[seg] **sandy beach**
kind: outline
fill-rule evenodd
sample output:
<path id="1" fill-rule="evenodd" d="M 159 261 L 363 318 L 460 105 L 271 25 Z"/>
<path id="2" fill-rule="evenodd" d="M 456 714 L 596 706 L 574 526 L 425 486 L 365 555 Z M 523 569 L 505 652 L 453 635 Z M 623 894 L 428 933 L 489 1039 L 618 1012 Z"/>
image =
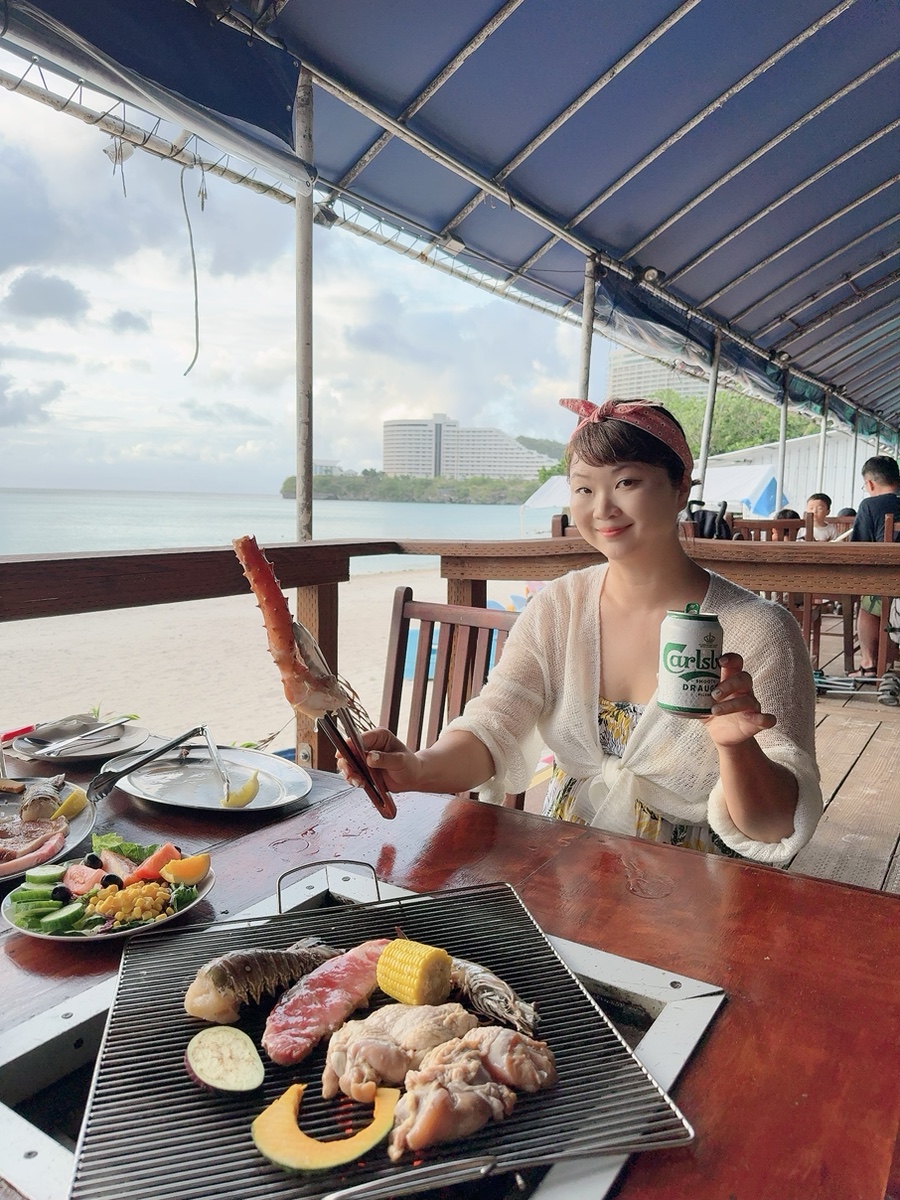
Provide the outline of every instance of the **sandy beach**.
<path id="1" fill-rule="evenodd" d="M 197 723 L 206 722 L 220 744 L 255 743 L 274 735 L 272 750 L 293 745 L 292 716 L 282 691 L 278 673 L 267 651 L 261 617 L 250 594 L 204 601 L 10 622 L 0 625 L 3 688 L 0 692 L 0 732 L 98 707 L 103 715 L 138 714 L 138 724 L 161 736 L 173 736 Z M 374 719 L 378 719 L 392 601 L 396 586 L 410 585 L 417 599 L 446 601 L 446 583 L 434 570 L 359 575 L 339 587 L 339 667 Z M 522 583 L 489 583 L 489 596 L 505 604 Z"/>

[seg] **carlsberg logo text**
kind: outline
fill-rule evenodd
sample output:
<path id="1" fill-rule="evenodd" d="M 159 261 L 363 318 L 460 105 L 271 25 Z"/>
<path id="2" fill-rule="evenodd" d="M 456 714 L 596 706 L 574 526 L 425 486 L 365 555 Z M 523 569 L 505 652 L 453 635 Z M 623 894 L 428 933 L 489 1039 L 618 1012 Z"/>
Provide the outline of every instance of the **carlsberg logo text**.
<path id="1" fill-rule="evenodd" d="M 668 643 L 664 647 L 662 657 L 664 669 L 669 673 L 692 678 L 702 675 L 714 674 L 718 679 L 718 657 L 713 647 L 699 647 L 686 654 L 686 643 Z"/>

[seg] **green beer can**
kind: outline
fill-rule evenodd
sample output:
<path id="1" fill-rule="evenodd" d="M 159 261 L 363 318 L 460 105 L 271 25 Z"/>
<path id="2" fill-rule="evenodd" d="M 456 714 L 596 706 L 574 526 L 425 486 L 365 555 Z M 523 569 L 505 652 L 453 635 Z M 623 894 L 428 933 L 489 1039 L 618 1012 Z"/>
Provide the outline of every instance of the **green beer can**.
<path id="1" fill-rule="evenodd" d="M 722 654 L 723 632 L 717 614 L 702 613 L 698 604 L 690 603 L 683 611 L 668 611 L 661 625 L 657 703 L 663 710 L 686 717 L 700 717 L 710 715 L 713 703 L 711 693 L 720 680 L 719 660 Z"/>

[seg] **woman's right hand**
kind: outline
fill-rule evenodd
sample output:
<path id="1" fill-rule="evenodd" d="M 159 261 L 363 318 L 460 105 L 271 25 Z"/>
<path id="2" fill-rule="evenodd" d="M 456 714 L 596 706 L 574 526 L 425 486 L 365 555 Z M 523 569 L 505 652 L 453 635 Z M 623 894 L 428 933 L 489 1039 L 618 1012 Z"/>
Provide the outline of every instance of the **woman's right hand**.
<path id="1" fill-rule="evenodd" d="M 393 792 L 413 791 L 418 789 L 422 776 L 421 765 L 417 756 L 392 732 L 383 727 L 361 733 L 361 739 L 367 751 L 367 765 L 388 791 Z M 362 787 L 363 781 L 347 758 L 337 755 L 337 768 L 347 781 L 357 787 Z"/>

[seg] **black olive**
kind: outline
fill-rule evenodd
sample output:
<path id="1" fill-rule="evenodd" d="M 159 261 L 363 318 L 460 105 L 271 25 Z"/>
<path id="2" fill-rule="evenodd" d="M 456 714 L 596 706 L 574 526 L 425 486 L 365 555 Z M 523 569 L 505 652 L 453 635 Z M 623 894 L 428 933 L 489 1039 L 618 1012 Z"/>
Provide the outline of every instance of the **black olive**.
<path id="1" fill-rule="evenodd" d="M 51 898 L 54 901 L 60 901 L 64 904 L 70 903 L 72 899 L 72 894 L 69 888 L 62 884 L 58 884 L 52 889 Z"/>
<path id="2" fill-rule="evenodd" d="M 83 860 L 85 866 L 91 868 L 100 868 L 103 864 L 99 855 L 92 853 L 88 853 Z"/>
<path id="3" fill-rule="evenodd" d="M 123 886 L 123 881 L 120 877 L 113 873 L 107 873 L 101 878 L 100 883 L 101 887 L 116 886 L 120 888 Z"/>

